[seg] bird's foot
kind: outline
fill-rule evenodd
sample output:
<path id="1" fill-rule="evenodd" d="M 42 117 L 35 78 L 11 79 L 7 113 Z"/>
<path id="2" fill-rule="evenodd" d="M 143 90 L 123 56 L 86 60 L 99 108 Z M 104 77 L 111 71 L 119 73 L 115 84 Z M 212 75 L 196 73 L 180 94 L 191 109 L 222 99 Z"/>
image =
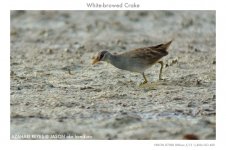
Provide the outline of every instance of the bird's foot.
<path id="1" fill-rule="evenodd" d="M 159 80 L 164 80 L 164 78 L 160 77 Z"/>
<path id="2" fill-rule="evenodd" d="M 142 85 L 144 86 L 140 86 L 140 87 L 145 89 L 149 91 L 153 90 L 157 90 L 158 84 L 159 83 L 151 82 L 153 83 Z"/>
<path id="3" fill-rule="evenodd" d="M 145 81 L 139 84 L 141 85 L 138 86 L 141 86 L 147 83 L 147 81 Z"/>

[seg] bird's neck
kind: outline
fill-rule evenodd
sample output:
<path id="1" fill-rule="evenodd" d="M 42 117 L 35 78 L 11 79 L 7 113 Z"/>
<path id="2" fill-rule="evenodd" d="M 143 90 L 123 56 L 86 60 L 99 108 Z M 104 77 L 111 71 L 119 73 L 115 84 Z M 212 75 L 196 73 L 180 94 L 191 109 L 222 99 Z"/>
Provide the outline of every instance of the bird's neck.
<path id="1" fill-rule="evenodd" d="M 121 68 L 123 65 L 121 61 L 122 61 L 122 57 L 121 59 L 120 55 L 118 55 L 110 54 L 108 60 L 108 62 L 112 64 L 114 66 L 121 69 Z"/>
<path id="2" fill-rule="evenodd" d="M 115 55 L 110 53 L 108 53 L 105 59 L 106 62 L 113 64 L 115 60 Z"/>

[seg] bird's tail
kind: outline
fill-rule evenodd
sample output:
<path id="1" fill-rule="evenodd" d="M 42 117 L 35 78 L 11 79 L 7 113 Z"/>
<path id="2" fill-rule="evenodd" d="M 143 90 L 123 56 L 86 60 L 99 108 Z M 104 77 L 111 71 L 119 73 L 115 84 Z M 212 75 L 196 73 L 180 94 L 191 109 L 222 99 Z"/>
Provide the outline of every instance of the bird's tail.
<path id="1" fill-rule="evenodd" d="M 172 39 L 171 41 L 170 41 L 166 43 L 161 46 L 163 49 L 167 50 L 173 41 Z"/>
<path id="2" fill-rule="evenodd" d="M 170 41 L 164 44 L 160 44 L 155 46 L 152 46 L 151 48 L 162 51 L 167 51 L 167 50 L 172 42 L 173 40 Z"/>

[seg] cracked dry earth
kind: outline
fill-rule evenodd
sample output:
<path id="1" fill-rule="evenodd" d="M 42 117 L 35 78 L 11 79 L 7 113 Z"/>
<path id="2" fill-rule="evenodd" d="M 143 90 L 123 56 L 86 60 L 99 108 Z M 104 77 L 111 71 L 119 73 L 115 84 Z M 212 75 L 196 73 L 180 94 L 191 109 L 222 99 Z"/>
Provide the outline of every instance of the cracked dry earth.
<path id="1" fill-rule="evenodd" d="M 40 137 L 45 135 L 46 139 L 66 139 L 69 135 L 74 139 L 148 139 L 152 140 L 175 139 L 216 139 L 216 38 L 216 22 L 215 11 L 11 11 L 10 16 L 11 23 L 10 76 L 10 116 L 11 120 L 10 131 L 11 139 L 43 139 Z M 156 64 L 145 72 L 149 83 L 142 86 L 138 85 L 144 80 L 140 74 L 120 70 L 107 63 L 102 62 L 96 65 L 91 65 L 92 57 L 101 50 L 108 50 L 113 53 L 120 53 L 131 49 L 160 44 L 168 41 L 173 38 L 175 39 L 169 49 L 169 55 L 164 57 L 163 80 L 159 82 L 158 77 L 160 65 Z"/>

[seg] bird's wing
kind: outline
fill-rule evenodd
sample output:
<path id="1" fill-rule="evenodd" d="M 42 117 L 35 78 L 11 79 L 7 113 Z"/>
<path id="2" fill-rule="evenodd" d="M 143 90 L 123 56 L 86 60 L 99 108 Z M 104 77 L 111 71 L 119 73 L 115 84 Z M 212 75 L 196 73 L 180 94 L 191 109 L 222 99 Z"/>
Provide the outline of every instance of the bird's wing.
<path id="1" fill-rule="evenodd" d="M 160 44 L 155 46 L 151 46 L 150 48 L 162 51 L 167 51 L 168 47 L 169 47 L 173 40 L 170 41 L 164 44 Z"/>
<path id="2" fill-rule="evenodd" d="M 129 58 L 135 58 L 142 59 L 153 60 L 157 59 L 157 60 L 168 54 L 168 52 L 167 51 L 163 51 L 159 49 L 156 49 L 152 47 L 148 47 L 144 48 L 140 48 L 130 51 L 120 54 L 122 56 Z"/>
<path id="3" fill-rule="evenodd" d="M 132 58 L 136 58 L 151 60 L 157 60 L 168 54 L 167 50 L 170 45 L 172 42 L 172 40 L 164 44 L 160 44 L 155 46 L 146 47 L 144 48 L 140 48 L 130 51 L 120 54 L 122 56 L 129 58 L 129 57 Z"/>

